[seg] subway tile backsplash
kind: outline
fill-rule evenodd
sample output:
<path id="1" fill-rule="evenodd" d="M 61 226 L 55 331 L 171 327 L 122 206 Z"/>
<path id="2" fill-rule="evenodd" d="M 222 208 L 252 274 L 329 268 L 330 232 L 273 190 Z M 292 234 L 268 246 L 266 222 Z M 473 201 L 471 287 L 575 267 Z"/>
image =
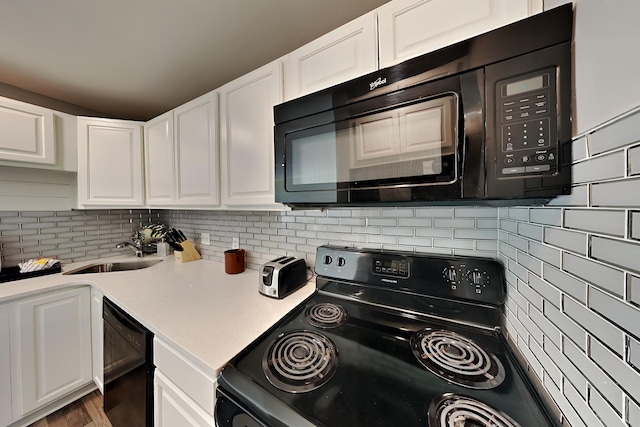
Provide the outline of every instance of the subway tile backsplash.
<path id="1" fill-rule="evenodd" d="M 608 126 L 602 128 L 588 135 L 589 140 L 590 154 L 595 155 L 615 150 L 621 148 L 627 148 L 640 142 L 640 114 L 633 114 L 615 122 Z"/>
<path id="2" fill-rule="evenodd" d="M 258 269 L 262 263 L 281 255 L 304 257 L 309 265 L 314 265 L 316 247 L 325 244 L 392 250 L 403 250 L 421 253 L 471 255 L 493 258 L 497 257 L 497 209 L 485 207 L 469 208 L 434 207 L 428 208 L 331 209 L 322 211 L 258 211 L 246 212 L 177 210 L 163 211 L 161 217 L 163 222 L 182 230 L 198 244 L 204 258 L 222 262 L 224 251 L 231 248 L 233 236 L 239 238 L 240 246 L 247 251 L 247 268 Z M 199 237 L 203 232 L 211 235 L 211 246 L 199 245 Z"/>
<path id="3" fill-rule="evenodd" d="M 498 255 L 507 267 L 508 299 L 506 306 L 506 329 L 511 338 L 523 351 L 531 366 L 558 404 L 572 426 L 640 426 L 638 405 L 640 400 L 640 273 L 640 179 L 636 176 L 639 169 L 640 113 L 636 112 L 577 139 L 574 143 L 574 186 L 572 195 L 559 197 L 544 207 L 499 208 Z M 542 228 L 543 239 L 529 227 L 534 224 Z M 538 327 L 533 329 L 526 321 L 525 317 Z M 540 331 L 543 335 L 540 349 Z"/>
<path id="4" fill-rule="evenodd" d="M 268 260 L 281 255 L 300 256 L 313 266 L 317 246 L 327 244 L 453 255 L 472 255 L 500 259 L 506 267 L 507 299 L 505 306 L 505 329 L 572 426 L 640 426 L 640 234 L 640 113 L 635 113 L 574 140 L 575 184 L 571 195 L 555 198 L 547 206 L 498 208 L 455 207 L 333 209 L 318 211 L 281 211 L 120 210 L 19 212 L 0 212 L 0 248 L 5 266 L 38 256 L 56 257 L 68 263 L 127 253 L 115 250 L 115 244 L 127 240 L 140 225 L 157 222 L 182 229 L 207 259 L 222 262 L 224 250 L 231 248 L 233 238 L 239 238 L 240 246 L 247 251 L 247 268 L 255 269 Z M 210 245 L 200 244 L 200 233 L 210 233 Z"/>
<path id="5" fill-rule="evenodd" d="M 127 248 L 123 250 L 115 249 L 117 243 L 130 240 L 132 233 L 142 225 L 159 221 L 160 212 L 141 209 L 129 210 L 72 211 L 16 212 L 0 211 L 0 252 L 3 266 L 14 266 L 31 258 L 44 257 L 52 257 L 68 263 L 118 255 L 132 250 Z"/>
<path id="6" fill-rule="evenodd" d="M 128 240 L 136 229 L 151 222 L 160 222 L 183 230 L 202 253 L 203 258 L 223 262 L 224 250 L 231 249 L 233 237 L 239 238 L 240 246 L 247 251 L 247 268 L 258 269 L 262 263 L 281 255 L 291 255 L 305 258 L 308 264 L 314 265 L 316 246 L 327 244 L 394 250 L 406 250 L 422 253 L 470 255 L 497 258 L 497 208 L 442 208 L 422 208 L 336 209 L 324 211 L 248 211 L 136 210 L 15 212 L 0 212 L 0 251 L 4 265 L 10 266 L 34 257 L 56 257 L 65 262 L 74 262 L 128 253 L 129 249 L 115 250 L 115 244 Z M 200 233 L 210 233 L 211 245 L 201 245 Z"/>

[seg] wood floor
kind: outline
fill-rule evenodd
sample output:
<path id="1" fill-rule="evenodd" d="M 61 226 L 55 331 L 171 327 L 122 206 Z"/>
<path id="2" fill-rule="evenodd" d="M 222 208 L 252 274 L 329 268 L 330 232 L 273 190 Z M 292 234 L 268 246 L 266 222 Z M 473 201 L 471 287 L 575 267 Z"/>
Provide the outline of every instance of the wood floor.
<path id="1" fill-rule="evenodd" d="M 80 399 L 40 420 L 28 427 L 112 427 L 103 410 L 102 394 L 97 390 Z"/>

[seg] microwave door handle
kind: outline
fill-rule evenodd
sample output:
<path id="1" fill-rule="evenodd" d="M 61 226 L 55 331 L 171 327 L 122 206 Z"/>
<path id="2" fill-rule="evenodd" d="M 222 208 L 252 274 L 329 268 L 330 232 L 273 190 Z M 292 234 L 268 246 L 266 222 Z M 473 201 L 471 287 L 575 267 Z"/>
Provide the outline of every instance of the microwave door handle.
<path id="1" fill-rule="evenodd" d="M 484 70 L 477 70 L 472 72 L 461 74 L 460 79 L 460 90 L 462 101 L 463 128 L 462 161 L 462 187 L 462 198 L 481 198 L 485 196 L 485 112 L 483 107 L 484 103 Z"/>

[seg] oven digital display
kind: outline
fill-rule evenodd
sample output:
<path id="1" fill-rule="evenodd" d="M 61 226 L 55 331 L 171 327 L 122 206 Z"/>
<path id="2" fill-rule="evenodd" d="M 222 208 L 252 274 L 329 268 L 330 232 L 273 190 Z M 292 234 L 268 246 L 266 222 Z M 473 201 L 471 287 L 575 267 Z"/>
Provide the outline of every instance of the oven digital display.
<path id="1" fill-rule="evenodd" d="M 373 267 L 372 269 L 374 274 L 383 275 L 389 275 L 397 277 L 408 277 L 409 273 L 409 264 L 406 260 L 400 259 L 390 259 L 376 258 L 373 262 Z"/>

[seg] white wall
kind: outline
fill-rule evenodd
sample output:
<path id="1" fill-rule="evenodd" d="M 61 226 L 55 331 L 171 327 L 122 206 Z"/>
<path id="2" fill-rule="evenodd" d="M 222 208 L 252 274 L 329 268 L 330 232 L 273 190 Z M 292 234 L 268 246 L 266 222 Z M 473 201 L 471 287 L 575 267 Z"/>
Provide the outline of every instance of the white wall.
<path id="1" fill-rule="evenodd" d="M 637 22 L 640 15 L 640 2 L 636 0 L 574 0 L 575 21 L 574 34 L 574 69 L 576 102 L 574 110 L 574 135 L 581 134 L 632 109 L 640 103 L 640 86 L 638 70 L 640 66 L 640 55 L 637 50 L 640 39 L 640 27 Z M 545 11 L 569 1 L 564 0 L 544 0 Z"/>

